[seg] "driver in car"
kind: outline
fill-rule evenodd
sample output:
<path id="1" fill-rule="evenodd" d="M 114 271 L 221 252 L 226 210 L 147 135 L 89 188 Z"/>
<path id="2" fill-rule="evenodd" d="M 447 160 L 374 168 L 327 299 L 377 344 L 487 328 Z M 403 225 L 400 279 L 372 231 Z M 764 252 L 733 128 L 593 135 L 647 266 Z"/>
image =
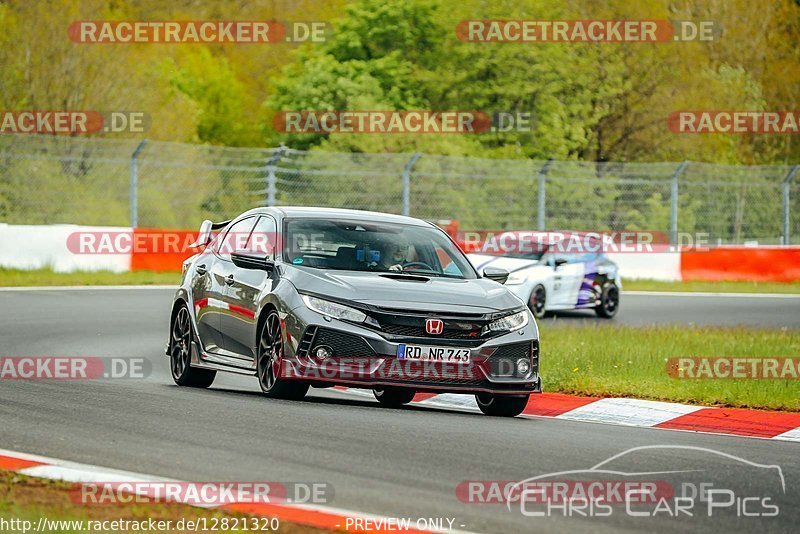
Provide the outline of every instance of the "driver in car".
<path id="1" fill-rule="evenodd" d="M 392 271 L 403 271 L 405 265 L 408 261 L 409 245 L 403 236 L 397 236 L 395 240 L 386 244 L 380 261 L 380 267 Z"/>

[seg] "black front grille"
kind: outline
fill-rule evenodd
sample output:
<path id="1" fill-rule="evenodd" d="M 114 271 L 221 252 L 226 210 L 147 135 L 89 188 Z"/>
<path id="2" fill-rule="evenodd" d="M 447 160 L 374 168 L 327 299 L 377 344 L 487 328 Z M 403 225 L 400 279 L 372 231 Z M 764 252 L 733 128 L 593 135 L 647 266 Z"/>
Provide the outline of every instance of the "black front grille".
<path id="1" fill-rule="evenodd" d="M 420 316 L 424 317 L 429 315 L 444 316 L 455 320 L 464 321 L 481 321 L 485 319 L 485 315 L 480 313 L 440 312 L 442 313 L 430 312 L 423 313 L 418 311 L 411 310 L 403 308 L 387 308 L 381 307 L 371 310 L 380 315 L 385 315 L 394 317 L 399 316 Z"/>
<path id="2" fill-rule="evenodd" d="M 507 345 L 503 345 L 496 349 L 494 353 L 490 356 L 490 360 L 501 359 L 511 359 L 515 360 L 521 358 L 528 357 L 530 354 L 530 342 L 523 342 Z"/>
<path id="3" fill-rule="evenodd" d="M 377 355 L 374 351 L 362 337 L 355 335 L 325 328 L 318 328 L 313 344 L 314 349 L 322 345 L 332 348 L 335 357 L 369 357 Z"/>
<path id="4" fill-rule="evenodd" d="M 388 339 L 395 341 L 411 338 L 426 338 L 432 340 L 461 340 L 469 346 L 480 344 L 486 339 L 494 337 L 494 333 L 481 336 L 482 329 L 488 322 L 488 318 L 480 315 L 468 317 L 460 315 L 438 314 L 419 312 L 390 313 L 381 309 L 381 311 L 371 310 L 369 315 L 378 322 L 373 326 Z M 440 319 L 443 323 L 443 331 L 439 334 L 428 334 L 426 330 L 426 323 L 427 319 Z"/>
<path id="5" fill-rule="evenodd" d="M 520 343 L 511 344 L 501 346 L 488 358 L 487 362 L 490 366 L 490 370 L 493 376 L 514 376 L 516 363 L 519 358 L 530 358 L 532 346 L 531 342 L 522 342 Z M 538 371 L 538 358 L 535 358 L 532 364 L 534 371 Z M 533 348 L 539 346 L 534 342 Z"/>
<path id="6" fill-rule="evenodd" d="M 442 333 L 437 335 L 430 335 L 425 330 L 424 322 L 422 326 L 414 325 L 381 324 L 382 331 L 391 335 L 407 337 L 425 337 L 449 339 L 480 339 L 480 327 L 454 328 L 444 328 Z"/>

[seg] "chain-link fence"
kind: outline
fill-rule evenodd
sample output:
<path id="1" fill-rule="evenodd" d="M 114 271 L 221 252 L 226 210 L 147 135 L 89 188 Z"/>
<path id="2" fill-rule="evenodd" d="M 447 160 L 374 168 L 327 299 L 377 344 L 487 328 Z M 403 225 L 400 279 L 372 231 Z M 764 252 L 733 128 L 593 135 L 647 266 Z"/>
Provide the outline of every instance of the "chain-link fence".
<path id="1" fill-rule="evenodd" d="M 151 141 L 97 139 L 55 136 L 0 135 L 0 222 L 20 224 L 65 223 L 170 228 L 195 228 L 202 219 L 224 220 L 257 205 L 318 205 L 401 213 L 432 220 L 457 220 L 462 229 L 650 230 L 670 233 L 674 241 L 682 233 L 701 233 L 713 243 L 739 243 L 756 240 L 759 244 L 800 243 L 800 178 L 795 177 L 800 166 L 736 166 L 689 162 L 631 163 L 486 159 L 418 154 L 376 154 L 299 151 L 284 147 L 264 149 L 219 147 Z"/>

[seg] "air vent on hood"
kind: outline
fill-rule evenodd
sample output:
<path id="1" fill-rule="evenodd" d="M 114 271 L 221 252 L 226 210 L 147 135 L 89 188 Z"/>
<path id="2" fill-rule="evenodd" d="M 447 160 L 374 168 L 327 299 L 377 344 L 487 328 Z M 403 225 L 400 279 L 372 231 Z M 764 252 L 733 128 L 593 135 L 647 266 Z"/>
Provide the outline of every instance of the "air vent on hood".
<path id="1" fill-rule="evenodd" d="M 394 274 L 388 273 L 386 274 L 381 274 L 380 277 L 388 278 L 394 280 L 413 282 L 428 282 L 431 278 L 419 275 L 399 274 Z"/>

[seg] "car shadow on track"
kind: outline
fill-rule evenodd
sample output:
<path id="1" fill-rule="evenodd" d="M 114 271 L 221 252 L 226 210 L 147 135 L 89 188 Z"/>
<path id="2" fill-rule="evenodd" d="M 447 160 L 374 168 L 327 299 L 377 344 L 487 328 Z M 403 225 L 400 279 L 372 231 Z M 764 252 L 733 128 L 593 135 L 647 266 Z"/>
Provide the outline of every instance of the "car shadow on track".
<path id="1" fill-rule="evenodd" d="M 428 412 L 443 413 L 459 415 L 485 417 L 480 413 L 437 406 L 429 406 L 417 404 L 406 405 L 398 408 L 383 407 L 377 402 L 366 397 L 362 398 L 339 396 L 323 396 L 314 394 L 324 391 L 337 391 L 326 388 L 319 388 L 311 389 L 308 395 L 301 400 L 293 400 L 271 399 L 266 397 L 258 391 L 235 389 L 226 386 L 220 387 L 211 386 L 208 390 L 191 389 L 195 392 L 206 392 L 210 394 L 256 398 L 266 401 L 300 405 L 305 404 L 310 405 L 321 404 L 328 405 L 347 406 L 357 408 L 371 408 L 389 412 L 401 411 L 410 412 Z M 165 384 L 165 387 L 173 388 L 178 387 L 173 384 Z M 339 392 L 343 395 L 347 394 Z"/>
<path id="2" fill-rule="evenodd" d="M 607 319 L 598 317 L 592 310 L 571 310 L 569 311 L 547 312 L 544 318 L 537 321 L 540 323 L 557 323 L 563 321 L 567 322 L 571 324 L 577 323 L 607 326 L 613 326 L 619 324 L 613 319 Z"/>

